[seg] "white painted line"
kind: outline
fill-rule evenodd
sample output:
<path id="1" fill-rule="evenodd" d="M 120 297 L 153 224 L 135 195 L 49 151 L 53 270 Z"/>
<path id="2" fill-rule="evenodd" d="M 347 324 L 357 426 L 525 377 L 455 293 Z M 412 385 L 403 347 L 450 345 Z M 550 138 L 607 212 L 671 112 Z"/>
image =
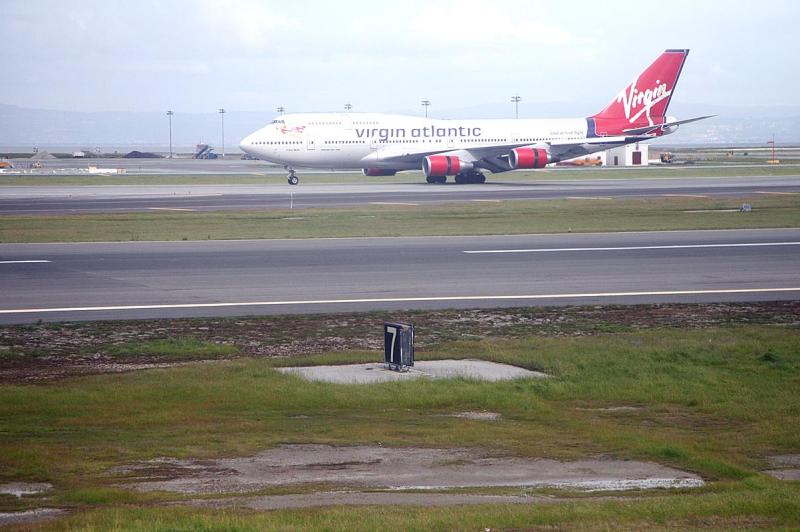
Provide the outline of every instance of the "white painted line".
<path id="1" fill-rule="evenodd" d="M 50 263 L 53 261 L 47 260 L 10 260 L 6 261 L 0 261 L 0 264 L 17 264 L 38 263 Z"/>
<path id="2" fill-rule="evenodd" d="M 470 201 L 477 202 L 487 202 L 498 203 L 503 201 L 504 200 L 496 199 L 473 199 Z"/>
<path id="3" fill-rule="evenodd" d="M 778 195 L 796 195 L 800 194 L 800 192 L 792 192 L 770 191 L 756 191 L 757 194 Z"/>
<path id="4" fill-rule="evenodd" d="M 492 254 L 515 253 L 559 252 L 588 251 L 617 251 L 640 250 L 671 249 L 717 248 L 740 247 L 760 247 L 783 246 L 793 246 L 800 245 L 800 242 L 768 242 L 764 243 L 740 243 L 718 244 L 671 245 L 637 246 L 601 247 L 559 248 L 512 249 L 488 250 L 467 250 L 462 252 L 466 254 Z"/>
<path id="5" fill-rule="evenodd" d="M 149 210 L 153 210 L 174 211 L 185 211 L 192 212 L 196 211 L 196 209 L 186 208 L 177 208 L 157 207 L 150 207 Z"/>
<path id="6" fill-rule="evenodd" d="M 611 197 L 606 197 L 586 196 L 567 196 L 566 199 L 571 199 L 578 200 L 582 199 L 593 200 L 611 200 L 615 199 Z"/>
<path id="7" fill-rule="evenodd" d="M 706 195 L 690 194 L 661 194 L 661 196 L 668 197 L 680 197 L 699 198 L 706 198 L 710 197 Z"/>
<path id="8" fill-rule="evenodd" d="M 0 314 L 19 314 L 65 312 L 113 311 L 130 310 L 212 308 L 263 306 L 311 305 L 369 303 L 443 302 L 448 301 L 522 300 L 537 300 L 583 298 L 601 298 L 624 297 L 728 294 L 800 292 L 800 287 L 786 287 L 782 288 L 684 290 L 633 292 L 579 293 L 554 294 L 454 296 L 383 298 L 269 301 L 203 303 L 103 306 L 18 309 L 0 309 Z"/>
<path id="9" fill-rule="evenodd" d="M 375 205 L 392 205 L 411 206 L 416 206 L 420 205 L 417 203 L 395 202 L 370 202 L 370 204 Z"/>

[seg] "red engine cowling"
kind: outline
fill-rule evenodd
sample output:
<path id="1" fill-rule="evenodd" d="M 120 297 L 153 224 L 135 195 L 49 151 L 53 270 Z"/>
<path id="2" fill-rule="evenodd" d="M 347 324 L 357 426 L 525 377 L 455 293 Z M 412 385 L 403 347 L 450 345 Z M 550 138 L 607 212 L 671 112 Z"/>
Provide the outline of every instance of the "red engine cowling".
<path id="1" fill-rule="evenodd" d="M 362 168 L 363 175 L 368 176 L 394 176 L 398 171 L 393 169 L 377 168 Z"/>
<path id="2" fill-rule="evenodd" d="M 427 177 L 438 177 L 450 175 L 455 175 L 465 171 L 473 170 L 473 163 L 460 160 L 457 156 L 437 155 L 432 155 L 424 158 L 423 163 L 423 171 Z"/>
<path id="3" fill-rule="evenodd" d="M 547 151 L 545 149 L 529 148 L 514 148 L 509 155 L 509 162 L 512 169 L 523 169 L 544 168 L 550 161 Z"/>

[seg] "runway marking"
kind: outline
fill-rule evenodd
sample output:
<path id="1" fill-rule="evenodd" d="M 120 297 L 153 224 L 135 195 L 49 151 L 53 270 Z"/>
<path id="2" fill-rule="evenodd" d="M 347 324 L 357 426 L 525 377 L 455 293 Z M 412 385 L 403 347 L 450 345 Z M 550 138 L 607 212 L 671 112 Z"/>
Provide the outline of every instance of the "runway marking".
<path id="1" fill-rule="evenodd" d="M 214 308 L 235 307 L 305 305 L 350 304 L 363 303 L 392 303 L 503 300 L 535 300 L 558 299 L 660 296 L 765 293 L 800 292 L 800 287 L 729 289 L 687 290 L 581 293 L 548 294 L 505 295 L 416 297 L 340 299 L 306 300 L 268 301 L 202 303 L 134 305 L 17 309 L 1 309 L 0 314 L 18 314 L 68 312 L 112 311 L 166 309 Z"/>
<path id="2" fill-rule="evenodd" d="M 800 242 L 767 242 L 765 243 L 740 243 L 718 244 L 698 244 L 676 245 L 631 246 L 605 247 L 551 248 L 511 249 L 485 250 L 467 250 L 462 252 L 466 254 L 493 254 L 516 253 L 559 252 L 590 251 L 617 251 L 640 250 L 675 249 L 714 248 L 741 247 L 760 247 L 783 246 L 793 246 L 800 245 Z"/>
<path id="3" fill-rule="evenodd" d="M 503 201 L 505 200 L 495 199 L 473 199 L 470 201 L 477 202 L 487 202 L 498 203 Z"/>
<path id="4" fill-rule="evenodd" d="M 661 194 L 661 196 L 668 197 L 680 197 L 699 198 L 706 198 L 710 197 L 706 195 L 694 194 Z"/>
<path id="5" fill-rule="evenodd" d="M 799 195 L 800 193 L 800 192 L 793 192 L 771 191 L 756 191 L 757 194 L 778 195 Z"/>
<path id="6" fill-rule="evenodd" d="M 615 198 L 611 197 L 587 196 L 567 196 L 566 199 L 578 199 L 599 200 L 612 200 Z"/>
<path id="7" fill-rule="evenodd" d="M 53 261 L 47 260 L 10 260 L 6 261 L 0 261 L 0 264 L 17 264 L 38 263 L 50 263 Z"/>
<path id="8" fill-rule="evenodd" d="M 148 210 L 153 210 L 174 211 L 182 211 L 195 212 L 196 210 L 197 209 L 185 208 L 177 208 L 157 207 L 149 207 Z"/>
<path id="9" fill-rule="evenodd" d="M 375 205 L 392 205 L 411 206 L 418 206 L 419 204 L 420 203 L 400 202 L 370 202 L 370 204 Z"/>

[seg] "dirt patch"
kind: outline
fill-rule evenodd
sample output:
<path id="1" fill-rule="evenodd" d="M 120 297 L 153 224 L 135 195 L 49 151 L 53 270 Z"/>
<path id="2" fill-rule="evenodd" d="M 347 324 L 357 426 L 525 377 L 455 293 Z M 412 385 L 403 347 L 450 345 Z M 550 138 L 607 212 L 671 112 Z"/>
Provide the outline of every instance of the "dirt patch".
<path id="1" fill-rule="evenodd" d="M 579 407 L 575 409 L 581 411 L 594 412 L 621 413 L 632 412 L 636 412 L 642 410 L 642 407 L 632 406 L 614 406 L 610 407 L 603 407 L 591 408 Z"/>
<path id="2" fill-rule="evenodd" d="M 161 459 L 116 469 L 113 474 L 127 476 L 126 486 L 143 491 L 165 491 L 193 494 L 245 493 L 272 487 L 308 484 L 322 484 L 364 488 L 401 490 L 512 486 L 598 491 L 662 488 L 682 488 L 702 486 L 703 482 L 698 476 L 653 463 L 602 458 L 565 462 L 554 460 L 496 456 L 470 449 L 390 448 L 375 446 L 284 445 L 249 457 L 199 461 L 193 460 Z"/>
<path id="3" fill-rule="evenodd" d="M 52 519 L 66 514 L 66 510 L 49 508 L 41 508 L 31 510 L 16 512 L 0 512 L 0 526 L 8 526 L 18 524 L 29 524 L 41 521 Z"/>
<path id="4" fill-rule="evenodd" d="M 496 421 L 502 418 L 502 414 L 495 412 L 480 411 L 482 412 L 467 411 L 449 415 L 452 417 L 475 420 L 486 421 Z"/>
<path id="5" fill-rule="evenodd" d="M 562 500 L 552 496 L 506 495 L 485 495 L 463 494 L 383 492 L 357 492 L 344 491 L 340 492 L 323 492 L 307 494 L 243 497 L 219 499 L 202 499 L 179 503 L 194 506 L 216 508 L 247 508 L 255 510 L 267 510 L 329 506 L 355 506 L 378 505 L 401 506 L 422 506 L 426 507 L 481 504 L 538 504 L 558 502 Z"/>
<path id="6" fill-rule="evenodd" d="M 800 454 L 785 454 L 781 455 L 775 455 L 768 457 L 771 468 L 763 472 L 779 480 L 794 481 L 800 481 Z"/>
<path id="7" fill-rule="evenodd" d="M 383 351 L 382 323 L 387 320 L 415 323 L 417 350 L 422 351 L 453 340 L 492 338 L 515 338 L 529 336 L 584 336 L 592 334 L 661 328 L 697 329 L 739 323 L 800 325 L 800 301 L 780 302 L 561 307 L 399 312 L 348 313 L 327 315 L 81 322 L 0 327 L 0 382 L 38 382 L 78 375 L 125 371 L 176 365 L 176 361 L 157 356 L 120 357 L 112 355 L 115 349 L 128 343 L 170 338 L 191 337 L 201 341 L 235 346 L 241 356 L 270 358 L 296 356 L 335 351 Z"/>
<path id="8" fill-rule="evenodd" d="M 52 484 L 48 483 L 36 483 L 15 482 L 9 483 L 0 484 L 0 494 L 11 495 L 20 498 L 24 496 L 41 494 L 53 488 Z"/>

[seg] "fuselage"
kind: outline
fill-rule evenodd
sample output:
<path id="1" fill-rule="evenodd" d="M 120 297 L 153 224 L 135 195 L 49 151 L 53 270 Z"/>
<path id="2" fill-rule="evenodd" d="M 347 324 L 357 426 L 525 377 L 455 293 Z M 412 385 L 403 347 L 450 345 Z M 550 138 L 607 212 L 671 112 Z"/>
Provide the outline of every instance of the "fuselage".
<path id="1" fill-rule="evenodd" d="M 240 146 L 245 152 L 260 159 L 292 167 L 350 169 L 391 167 L 398 170 L 419 169 L 419 162 L 400 162 L 397 156 L 422 152 L 432 153 L 465 150 L 479 152 L 485 149 L 538 145 L 554 142 L 579 142 L 587 136 L 587 119 L 505 119 L 443 120 L 401 115 L 370 113 L 283 114 L 241 141 Z"/>

